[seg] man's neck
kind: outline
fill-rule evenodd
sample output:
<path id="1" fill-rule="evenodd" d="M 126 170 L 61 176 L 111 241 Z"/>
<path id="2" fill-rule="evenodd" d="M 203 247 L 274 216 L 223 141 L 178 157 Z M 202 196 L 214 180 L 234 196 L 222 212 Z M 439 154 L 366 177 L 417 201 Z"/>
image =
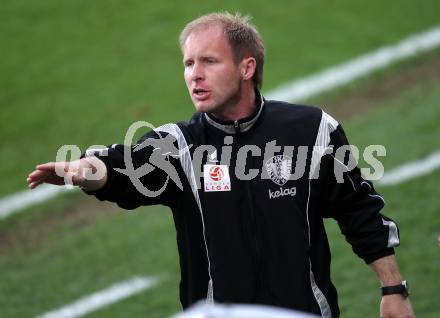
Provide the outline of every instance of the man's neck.
<path id="1" fill-rule="evenodd" d="M 213 116 L 221 120 L 226 121 L 234 121 L 242 119 L 251 116 L 255 109 L 256 105 L 255 106 L 256 100 L 255 91 L 253 87 L 247 87 L 242 89 L 243 90 L 237 103 L 227 108 L 220 113 L 212 113 Z"/>

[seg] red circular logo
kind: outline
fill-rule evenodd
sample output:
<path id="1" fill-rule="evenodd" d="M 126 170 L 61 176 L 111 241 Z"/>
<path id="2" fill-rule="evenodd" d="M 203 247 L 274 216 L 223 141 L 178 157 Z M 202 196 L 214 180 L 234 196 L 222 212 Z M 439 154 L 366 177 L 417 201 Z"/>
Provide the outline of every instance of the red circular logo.
<path id="1" fill-rule="evenodd" d="M 210 168 L 209 174 L 210 176 L 213 181 L 220 181 L 223 177 L 223 173 L 222 169 L 218 166 L 214 166 Z"/>

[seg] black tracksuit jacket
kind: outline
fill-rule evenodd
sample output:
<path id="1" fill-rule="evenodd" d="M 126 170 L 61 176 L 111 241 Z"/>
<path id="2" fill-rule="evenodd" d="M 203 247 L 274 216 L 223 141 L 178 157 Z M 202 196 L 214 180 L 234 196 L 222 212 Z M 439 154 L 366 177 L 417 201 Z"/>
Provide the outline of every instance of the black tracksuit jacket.
<path id="1" fill-rule="evenodd" d="M 233 122 L 222 122 L 206 114 L 196 113 L 189 122 L 164 125 L 145 135 L 137 144 L 145 145 L 140 151 L 134 146 L 114 145 L 108 148 L 108 154 L 91 152 L 103 160 L 108 168 L 108 182 L 102 189 L 90 193 L 101 199 L 115 202 L 122 208 L 133 209 L 142 205 L 162 204 L 171 207 L 176 229 L 181 271 L 180 298 L 184 308 L 201 299 L 219 302 L 267 304 L 315 313 L 325 317 L 339 317 L 337 293 L 330 279 L 330 252 L 322 218 L 333 217 L 355 253 L 367 263 L 394 253 L 393 247 L 399 244 L 398 230 L 394 222 L 380 214 L 385 202 L 375 191 L 371 183 L 363 179 L 358 168 L 343 172 L 339 182 L 334 172 L 345 168 L 348 162 L 335 159 L 334 153 L 321 151 L 330 147 L 334 149 L 349 144 L 342 129 L 334 119 L 318 108 L 264 100 L 258 93 L 256 110 L 250 117 Z M 126 174 L 114 168 L 125 169 L 124 152 L 130 151 L 135 169 L 162 156 L 175 170 L 181 183 L 181 189 L 172 175 L 157 167 L 140 178 L 142 185 L 151 190 L 165 189 L 157 196 L 149 197 L 139 192 Z M 230 172 L 230 191 L 206 191 L 205 186 L 212 185 L 200 172 L 205 164 L 224 164 L 227 168 L 220 177 Z M 251 144 L 257 146 L 261 151 L 240 150 L 246 155 L 244 174 L 259 172 L 255 178 L 237 178 L 236 159 L 240 149 Z M 302 170 L 297 162 L 300 146 L 307 146 L 306 162 Z M 265 154 L 266 145 L 271 142 L 281 147 L 273 154 Z M 200 157 L 199 145 L 209 145 L 209 149 L 202 153 L 201 162 L 194 157 Z M 168 135 L 172 141 L 173 148 L 161 143 Z M 285 178 L 286 167 L 295 177 Z"/>

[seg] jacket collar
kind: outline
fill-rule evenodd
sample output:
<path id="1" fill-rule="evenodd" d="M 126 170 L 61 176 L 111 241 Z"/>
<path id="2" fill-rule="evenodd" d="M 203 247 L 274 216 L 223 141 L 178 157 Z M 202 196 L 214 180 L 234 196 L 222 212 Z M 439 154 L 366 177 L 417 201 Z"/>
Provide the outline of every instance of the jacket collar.
<path id="1" fill-rule="evenodd" d="M 264 106 L 265 100 L 264 98 L 258 90 L 256 90 L 256 108 L 254 112 L 248 117 L 233 121 L 232 120 L 228 121 L 223 121 L 216 118 L 211 114 L 205 113 L 204 112 L 204 116 L 208 123 L 218 129 L 219 129 L 228 134 L 232 134 L 245 132 L 251 129 L 260 116 L 262 112 Z"/>

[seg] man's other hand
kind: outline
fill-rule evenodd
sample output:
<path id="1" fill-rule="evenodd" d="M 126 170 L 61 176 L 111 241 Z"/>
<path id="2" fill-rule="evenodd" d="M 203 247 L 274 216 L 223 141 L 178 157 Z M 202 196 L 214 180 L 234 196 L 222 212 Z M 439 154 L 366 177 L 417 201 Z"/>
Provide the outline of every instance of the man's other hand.
<path id="1" fill-rule="evenodd" d="M 411 303 L 408 298 L 404 298 L 401 294 L 396 294 L 394 295 L 390 295 L 382 296 L 380 307 L 380 318 L 413 318 L 414 314 Z"/>

